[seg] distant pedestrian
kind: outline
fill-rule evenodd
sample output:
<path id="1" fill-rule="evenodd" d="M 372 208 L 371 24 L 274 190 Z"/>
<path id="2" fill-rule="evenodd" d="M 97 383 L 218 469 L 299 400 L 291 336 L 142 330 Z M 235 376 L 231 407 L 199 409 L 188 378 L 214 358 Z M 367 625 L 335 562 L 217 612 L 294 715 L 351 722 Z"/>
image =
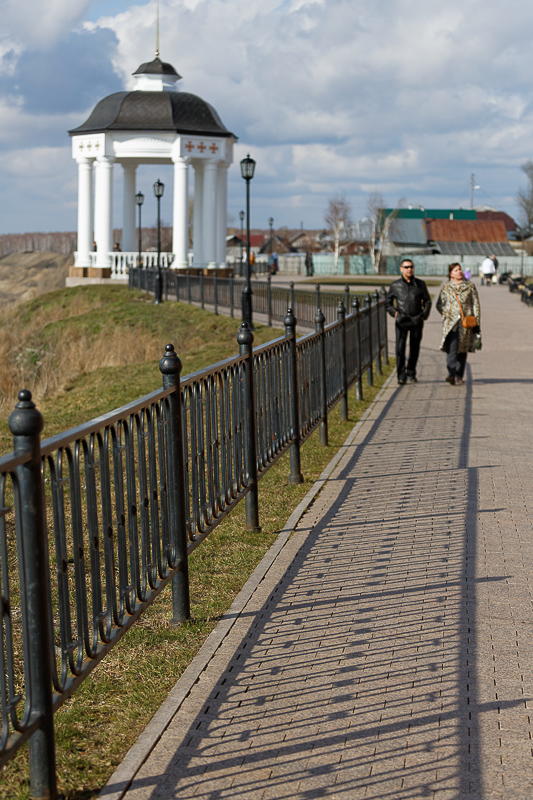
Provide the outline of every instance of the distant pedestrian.
<path id="1" fill-rule="evenodd" d="M 480 268 L 481 284 L 482 286 L 485 282 L 489 287 L 492 282 L 492 278 L 496 271 L 495 262 L 495 256 L 491 255 L 491 256 L 485 258 L 482 263 Z"/>
<path id="2" fill-rule="evenodd" d="M 449 281 L 442 287 L 436 306 L 438 311 L 443 317 L 443 329 L 440 349 L 446 352 L 448 375 L 445 380 L 452 385 L 462 385 L 468 352 L 473 352 L 480 347 L 480 307 L 478 294 L 475 286 L 471 281 L 466 280 L 461 267 L 459 263 L 451 263 L 449 267 Z"/>
<path id="3" fill-rule="evenodd" d="M 410 259 L 403 259 L 400 266 L 401 278 L 391 283 L 386 300 L 386 310 L 395 320 L 396 342 L 396 364 L 398 384 L 417 383 L 416 370 L 423 330 L 424 321 L 428 318 L 431 308 L 431 300 L 425 281 L 414 277 L 414 262 Z M 410 340 L 409 345 L 409 356 L 406 365 L 406 348 L 408 335 Z"/>
<path id="4" fill-rule="evenodd" d="M 116 242 L 113 247 L 113 251 L 116 252 L 120 252 L 123 250 L 118 242 Z"/>
<path id="5" fill-rule="evenodd" d="M 308 276 L 313 276 L 314 272 L 313 265 L 313 260 L 311 252 L 307 251 L 305 258 L 305 262 L 306 274 Z"/>

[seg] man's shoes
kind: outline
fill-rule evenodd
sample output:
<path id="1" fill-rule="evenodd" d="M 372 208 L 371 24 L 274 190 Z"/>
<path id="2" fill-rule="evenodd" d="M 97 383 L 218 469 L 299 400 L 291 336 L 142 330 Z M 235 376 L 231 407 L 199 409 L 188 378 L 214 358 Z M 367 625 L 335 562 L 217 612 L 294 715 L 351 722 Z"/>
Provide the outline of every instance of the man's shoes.
<path id="1" fill-rule="evenodd" d="M 463 379 L 458 377 L 456 377 L 455 380 L 455 385 L 462 385 L 463 383 Z"/>
<path id="2" fill-rule="evenodd" d="M 406 381 L 406 383 L 417 383 L 418 381 L 416 377 L 417 376 L 407 376 Z"/>
<path id="3" fill-rule="evenodd" d="M 445 380 L 452 385 L 455 385 L 456 381 L 455 377 L 452 375 L 448 375 Z"/>
<path id="4" fill-rule="evenodd" d="M 407 380 L 405 375 L 399 375 L 398 378 L 398 384 L 401 385 L 405 385 Z"/>

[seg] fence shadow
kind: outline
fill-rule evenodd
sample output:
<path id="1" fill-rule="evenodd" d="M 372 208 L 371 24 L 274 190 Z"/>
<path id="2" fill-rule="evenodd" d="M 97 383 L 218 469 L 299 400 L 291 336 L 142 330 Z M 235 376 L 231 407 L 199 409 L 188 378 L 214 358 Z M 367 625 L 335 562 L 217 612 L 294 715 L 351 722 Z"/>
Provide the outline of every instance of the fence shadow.
<path id="1" fill-rule="evenodd" d="M 413 423 L 405 416 L 406 427 L 421 432 L 423 448 L 407 435 L 404 447 L 389 442 L 392 422 L 387 415 L 393 400 L 411 406 L 420 401 L 395 392 L 347 466 L 330 480 L 336 501 L 316 522 L 311 508 L 299 527 L 309 534 L 259 612 L 244 612 L 240 621 L 240 640 L 224 657 L 223 669 L 201 709 L 185 706 L 168 729 L 165 755 L 151 760 L 133 785 L 143 798 L 294 797 L 405 798 L 441 795 L 458 799 L 469 795 L 484 798 L 479 732 L 481 715 L 495 708 L 523 705 L 524 698 L 480 703 L 477 678 L 479 644 L 476 629 L 476 541 L 478 508 L 478 468 L 468 467 L 472 412 L 472 380 L 452 398 L 453 408 L 463 412 L 446 419 L 447 438 L 431 436 L 443 404 L 426 415 L 425 429 L 415 408 Z M 509 576 L 499 574 L 483 581 L 502 582 Z M 427 464 L 436 462 L 441 470 L 427 471 Z"/>

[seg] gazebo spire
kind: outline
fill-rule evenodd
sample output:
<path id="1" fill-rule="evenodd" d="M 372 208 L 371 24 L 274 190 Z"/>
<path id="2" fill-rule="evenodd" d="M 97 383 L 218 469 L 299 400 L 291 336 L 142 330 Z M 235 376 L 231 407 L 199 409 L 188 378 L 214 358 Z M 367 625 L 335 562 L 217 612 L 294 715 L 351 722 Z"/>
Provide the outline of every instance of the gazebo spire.
<path id="1" fill-rule="evenodd" d="M 155 57 L 159 59 L 159 0 L 157 0 L 156 23 L 156 44 Z"/>

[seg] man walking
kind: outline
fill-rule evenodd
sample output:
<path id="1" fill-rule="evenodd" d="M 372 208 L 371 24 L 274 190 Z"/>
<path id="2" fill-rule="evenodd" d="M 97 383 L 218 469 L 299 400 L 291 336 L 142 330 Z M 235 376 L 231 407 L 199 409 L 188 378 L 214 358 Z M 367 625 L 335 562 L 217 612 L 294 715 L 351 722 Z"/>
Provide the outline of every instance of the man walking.
<path id="1" fill-rule="evenodd" d="M 401 278 L 391 283 L 386 300 L 386 310 L 395 319 L 396 341 L 396 361 L 398 381 L 400 385 L 417 382 L 416 370 L 423 330 L 423 322 L 428 318 L 431 308 L 431 300 L 425 281 L 414 277 L 414 264 L 412 260 L 407 258 L 402 260 L 400 267 Z M 410 337 L 409 350 L 409 356 L 406 365 L 406 347 L 408 335 Z"/>

